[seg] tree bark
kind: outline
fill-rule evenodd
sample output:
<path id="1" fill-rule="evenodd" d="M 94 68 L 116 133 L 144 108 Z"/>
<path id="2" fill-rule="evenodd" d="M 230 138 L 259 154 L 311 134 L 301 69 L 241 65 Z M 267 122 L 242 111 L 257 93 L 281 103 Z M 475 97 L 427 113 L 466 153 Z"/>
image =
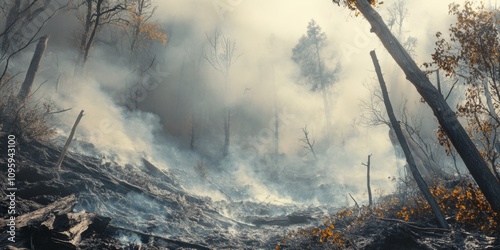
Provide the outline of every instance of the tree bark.
<path id="1" fill-rule="evenodd" d="M 224 158 L 228 156 L 229 155 L 230 139 L 230 129 L 231 113 L 231 109 L 228 103 L 228 99 L 229 77 L 229 67 L 226 67 L 226 69 L 224 75 L 224 85 L 225 83 L 224 90 L 224 137 L 223 156 Z M 227 48 L 226 51 L 228 51 Z"/>
<path id="2" fill-rule="evenodd" d="M 318 65 L 318 70 L 320 77 L 321 89 L 320 89 L 322 96 L 324 108 L 325 117 L 326 125 L 326 132 L 329 143 L 331 140 L 331 132 L 332 128 L 331 121 L 331 116 L 330 107 L 327 95 L 327 91 L 326 84 L 324 78 L 323 69 L 321 61 L 320 50 L 318 42 L 316 38 L 315 43 L 316 54 Z"/>
<path id="3" fill-rule="evenodd" d="M 76 120 L 74 124 L 70 134 L 64 146 L 60 156 L 56 165 L 56 167 L 60 172 L 62 162 L 63 162 L 66 152 L 72 140 L 77 127 L 80 121 L 84 114 L 84 110 L 82 110 Z"/>
<path id="4" fill-rule="evenodd" d="M 193 113 L 191 121 L 191 132 L 190 145 L 190 149 L 193 150 L 195 149 L 196 131 L 195 122 L 195 117 L 194 113 Z"/>
<path id="5" fill-rule="evenodd" d="M 224 138 L 223 157 L 224 157 L 228 156 L 229 152 L 230 142 L 230 119 L 231 113 L 230 108 L 226 105 L 224 113 Z"/>
<path id="6" fill-rule="evenodd" d="M 94 22 L 94 27 L 93 25 L 92 31 L 87 41 L 86 42 L 83 53 L 82 69 L 84 67 L 88 59 L 89 53 L 94 41 L 97 31 L 98 28 L 100 24 L 101 13 L 103 0 L 98 0 L 96 6 L 96 15 L 95 13 L 96 18 Z"/>
<path id="7" fill-rule="evenodd" d="M 6 52 L 8 48 L 9 42 L 9 34 L 18 18 L 19 13 L 20 11 L 20 7 L 21 1 L 14 1 L 14 5 L 10 8 L 9 13 L 6 19 L 6 23 L 5 24 L 4 29 L 2 32 L 3 38 L 2 42 L 1 49 L 2 52 Z"/>
<path id="8" fill-rule="evenodd" d="M 420 190 L 428 202 L 432 209 L 440 226 L 443 228 L 449 229 L 449 226 L 445 218 L 436 201 L 432 195 L 426 183 L 422 177 L 416 166 L 415 161 L 405 138 L 399 123 L 396 118 L 391 104 L 386 86 L 382 74 L 381 69 L 376 56 L 375 51 L 371 51 L 370 53 L 377 75 L 380 85 L 383 97 L 384 102 L 387 112 L 389 118 L 398 140 L 402 148 L 411 172 Z"/>
<path id="9" fill-rule="evenodd" d="M 131 45 L 130 46 L 130 50 L 132 54 L 133 54 L 136 48 L 136 44 L 139 38 L 141 28 L 143 19 L 143 11 L 145 3 L 145 1 L 143 0 L 139 0 L 136 7 L 137 9 L 137 14 L 136 18 L 137 18 L 134 28 Z"/>
<path id="10" fill-rule="evenodd" d="M 279 115 L 276 98 L 275 96 L 274 113 L 274 137 L 274 163 L 276 167 L 278 165 L 279 155 Z"/>
<path id="11" fill-rule="evenodd" d="M 440 124 L 464 162 L 479 187 L 492 207 L 494 211 L 500 213 L 500 185 L 489 168 L 465 130 L 459 122 L 455 114 L 448 105 L 442 96 L 416 64 L 407 52 L 390 31 L 380 16 L 370 5 L 366 0 L 357 0 L 355 5 L 372 26 L 371 31 L 375 33 L 379 38 L 384 46 L 404 72 L 407 78 L 416 88 L 420 94 L 429 105 L 433 111 Z"/>
<path id="12" fill-rule="evenodd" d="M 46 35 L 47 36 L 41 37 L 36 47 L 35 52 L 33 56 L 27 73 L 18 96 L 20 103 L 24 103 L 30 95 L 32 86 L 41 61 L 42 57 L 47 46 L 48 38 L 50 38 Z"/>
<path id="13" fill-rule="evenodd" d="M 367 167 L 367 187 L 369 199 L 369 206 L 371 207 L 373 204 L 372 199 L 372 195 L 370 183 L 370 161 L 371 155 L 368 155 L 368 160 L 366 164 L 361 164 Z"/>

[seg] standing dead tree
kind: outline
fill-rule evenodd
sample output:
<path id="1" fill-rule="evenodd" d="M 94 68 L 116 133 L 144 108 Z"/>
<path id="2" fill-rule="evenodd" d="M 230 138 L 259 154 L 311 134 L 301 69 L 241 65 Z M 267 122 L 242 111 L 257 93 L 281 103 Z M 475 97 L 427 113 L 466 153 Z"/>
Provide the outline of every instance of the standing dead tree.
<path id="1" fill-rule="evenodd" d="M 308 150 L 309 150 L 310 154 L 311 152 L 315 160 L 317 160 L 317 156 L 314 150 L 314 146 L 315 142 L 313 139 L 312 143 L 309 137 L 309 131 L 307 130 L 307 126 L 306 126 L 302 129 L 304 136 L 304 138 L 298 140 L 303 143 L 304 143 L 303 147 Z"/>
<path id="2" fill-rule="evenodd" d="M 206 100 L 206 86 L 200 76 L 200 70 L 203 60 L 202 53 L 196 48 L 197 46 L 193 44 L 185 49 L 188 66 L 188 72 L 189 76 L 185 77 L 186 83 L 190 87 L 191 111 L 191 122 L 190 145 L 190 149 L 194 150 L 203 132 L 203 122 L 205 122 L 201 118 L 203 111 L 208 107 L 205 107 L 204 103 Z"/>
<path id="3" fill-rule="evenodd" d="M 102 0 L 85 0 L 79 4 L 77 8 L 84 6 L 84 13 L 82 17 L 80 17 L 83 23 L 83 29 L 79 43 L 80 43 L 80 52 L 77 69 L 79 70 L 83 69 L 88 59 L 90 51 L 95 41 L 96 36 L 99 30 L 104 26 L 108 24 L 117 24 L 123 22 L 124 20 L 121 15 L 128 7 L 128 2 L 124 0 L 112 0 L 108 1 Z"/>
<path id="4" fill-rule="evenodd" d="M 279 153 L 279 128 L 280 130 L 279 114 L 277 104 L 277 98 L 275 95 L 274 106 L 274 164 L 277 165 L 278 165 Z M 276 91 L 275 94 L 276 96 Z"/>
<path id="5" fill-rule="evenodd" d="M 29 67 L 24 80 L 22 84 L 16 100 L 13 100 L 6 108 L 6 113 L 12 115 L 12 120 L 6 121 L 4 125 L 3 130 L 10 133 L 14 129 L 19 129 L 20 124 L 19 123 L 21 118 L 20 112 L 21 114 L 22 109 L 26 108 L 28 99 L 31 94 L 31 91 L 42 57 L 47 46 L 48 36 L 43 36 L 45 37 L 40 38 L 36 48 Z"/>
<path id="6" fill-rule="evenodd" d="M 10 78 L 6 79 L 11 59 L 37 41 L 41 30 L 50 19 L 60 10 L 67 7 L 66 1 L 52 0 L 32 0 L 28 1 L 22 0 L 16 1 L 7 1 L 4 3 L 0 3 L 0 8 L 4 12 L 8 12 L 5 17 L 0 16 L 0 23 L 5 23 L 4 27 L 0 29 L 0 39 L 2 40 L 0 46 L 0 64 L 2 68 L 0 75 L 0 90 Z"/>
<path id="7" fill-rule="evenodd" d="M 20 103 L 24 103 L 30 95 L 33 84 L 43 55 L 45 50 L 47 46 L 49 36 L 45 36 L 41 37 L 37 45 L 29 67 L 19 93 L 18 96 Z"/>
<path id="8" fill-rule="evenodd" d="M 207 35 L 207 39 L 209 43 L 209 50 L 204 55 L 205 60 L 217 71 L 221 74 L 224 80 L 224 136 L 223 157 L 227 156 L 229 152 L 230 142 L 230 123 L 231 109 L 228 102 L 229 82 L 229 72 L 234 62 L 238 57 L 235 41 L 222 35 L 219 31 L 215 31 L 212 37 Z"/>
<path id="9" fill-rule="evenodd" d="M 423 98 L 433 111 L 442 128 L 461 157 L 469 171 L 495 212 L 500 212 L 500 184 L 488 167 L 485 161 L 463 127 L 459 122 L 456 115 L 446 102 L 443 97 L 437 90 L 404 48 L 390 31 L 380 15 L 370 5 L 366 0 L 345 1 L 351 9 L 354 5 L 372 26 L 371 31 L 376 34 L 386 49 L 404 72 L 408 80 L 412 83 Z"/>
<path id="10" fill-rule="evenodd" d="M 382 92 L 383 97 L 388 116 L 392 126 L 396 134 L 398 140 L 403 150 L 408 164 L 411 172 L 420 190 L 428 202 L 435 215 L 438 222 L 442 228 L 447 228 L 448 230 L 449 226 L 439 206 L 434 198 L 431 193 L 428 186 L 420 174 L 418 170 L 414 159 L 407 142 L 404 136 L 401 128 L 399 123 L 396 118 L 391 104 L 386 86 L 382 74 L 381 69 L 376 56 L 375 51 L 371 51 L 370 54 L 375 68 Z"/>
<path id="11" fill-rule="evenodd" d="M 372 199 L 372 195 L 370 183 L 370 163 L 371 153 L 368 157 L 367 163 L 363 163 L 361 164 L 367 167 L 367 187 L 369 199 L 369 206 L 372 206 L 373 204 Z"/>

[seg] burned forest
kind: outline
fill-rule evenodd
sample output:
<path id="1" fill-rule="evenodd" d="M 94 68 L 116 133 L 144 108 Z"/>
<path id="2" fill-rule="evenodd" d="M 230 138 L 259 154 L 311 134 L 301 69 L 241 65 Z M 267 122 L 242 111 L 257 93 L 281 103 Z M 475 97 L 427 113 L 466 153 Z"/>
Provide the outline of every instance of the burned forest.
<path id="1" fill-rule="evenodd" d="M 500 247 L 500 101 L 500 7 L 496 1 L 447 0 L 441 1 L 373 0 L 271 1 L 255 0 L 20 0 L 0 2 L 0 192 L 0 249 L 418 249 L 495 249 Z"/>

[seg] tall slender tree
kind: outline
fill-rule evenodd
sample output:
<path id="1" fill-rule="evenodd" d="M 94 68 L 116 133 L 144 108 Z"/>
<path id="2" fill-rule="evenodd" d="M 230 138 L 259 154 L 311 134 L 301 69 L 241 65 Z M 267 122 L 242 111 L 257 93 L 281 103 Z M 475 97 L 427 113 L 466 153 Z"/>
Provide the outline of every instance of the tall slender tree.
<path id="1" fill-rule="evenodd" d="M 322 31 L 320 26 L 313 20 L 311 20 L 308 25 L 306 34 L 302 36 L 297 44 L 292 51 L 292 59 L 300 68 L 300 74 L 307 83 L 311 85 L 311 90 L 320 92 L 322 96 L 326 125 L 326 133 L 329 140 L 331 139 L 332 126 L 331 123 L 331 106 L 328 93 L 331 86 L 335 81 L 335 77 L 339 68 L 338 66 L 328 67 L 325 58 L 329 57 L 327 49 L 328 43 L 326 34 Z"/>
<path id="2" fill-rule="evenodd" d="M 431 193 L 428 186 L 422 177 L 416 165 L 413 155 L 407 142 L 404 135 L 399 123 L 396 118 L 389 97 L 387 89 L 377 57 L 375 51 L 371 51 L 370 53 L 377 75 L 381 89 L 385 105 L 390 122 L 394 130 L 398 140 L 404 152 L 408 165 L 415 180 L 420 190 L 426 199 L 435 215 L 438 222 L 441 227 L 448 229 L 449 225 L 445 219 L 444 215 L 432 194 Z"/>

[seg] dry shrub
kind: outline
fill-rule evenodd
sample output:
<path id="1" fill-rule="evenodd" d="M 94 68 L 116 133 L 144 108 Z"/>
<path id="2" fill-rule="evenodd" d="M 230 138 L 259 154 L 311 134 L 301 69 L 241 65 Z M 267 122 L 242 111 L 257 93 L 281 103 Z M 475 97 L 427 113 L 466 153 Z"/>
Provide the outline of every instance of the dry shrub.
<path id="1" fill-rule="evenodd" d="M 276 249 L 289 248 L 301 248 L 342 249 L 350 246 L 363 227 L 369 227 L 369 222 L 376 218 L 382 218 L 402 220 L 426 225 L 430 222 L 435 223 L 435 218 L 429 205 L 421 195 L 412 195 L 406 200 L 402 200 L 397 194 L 387 197 L 372 207 L 348 208 L 339 211 L 330 218 L 324 221 L 324 225 L 317 227 L 296 230 L 286 234 L 276 246 Z M 443 184 L 435 185 L 430 190 L 452 227 L 457 230 L 484 234 L 491 236 L 499 236 L 500 228 L 500 215 L 494 212 L 481 191 L 473 183 L 462 181 L 448 188 Z"/>
<path id="2" fill-rule="evenodd" d="M 40 100 L 32 101 L 31 99 L 24 103 L 19 103 L 17 96 L 12 89 L 0 92 L 0 138 L 8 134 L 14 134 L 19 140 L 24 142 L 37 141 L 47 141 L 53 138 L 55 132 L 53 124 L 54 121 L 52 112 L 57 108 L 51 100 Z"/>
<path id="3" fill-rule="evenodd" d="M 439 185 L 429 189 L 439 205 L 445 216 L 452 219 L 451 223 L 455 226 L 470 231 L 481 231 L 486 234 L 491 235 L 498 234 L 500 227 L 500 215 L 493 210 L 482 192 L 474 185 L 468 182 L 462 182 L 452 188 L 447 188 L 443 185 Z M 406 221 L 417 221 L 423 218 L 434 218 L 429 205 L 421 196 L 410 198 L 411 202 L 409 206 L 403 206 L 396 216 Z"/>

